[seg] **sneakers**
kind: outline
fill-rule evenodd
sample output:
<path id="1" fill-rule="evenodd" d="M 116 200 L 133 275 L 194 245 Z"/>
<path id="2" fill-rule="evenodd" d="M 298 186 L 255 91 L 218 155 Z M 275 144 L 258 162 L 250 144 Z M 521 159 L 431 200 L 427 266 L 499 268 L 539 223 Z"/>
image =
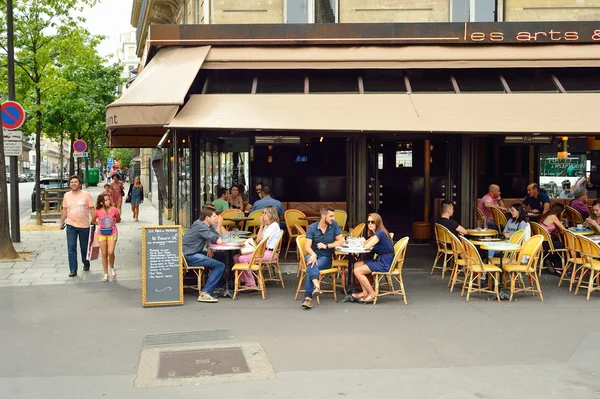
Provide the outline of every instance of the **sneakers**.
<path id="1" fill-rule="evenodd" d="M 320 287 L 315 287 L 313 291 L 313 296 L 317 295 L 321 295 L 322 294 L 322 290 L 321 292 Z"/>
<path id="2" fill-rule="evenodd" d="M 89 271 L 90 269 L 90 264 L 88 263 L 89 264 L 84 264 L 83 267 L 83 271 Z"/>
<path id="3" fill-rule="evenodd" d="M 313 307 L 312 300 L 305 299 L 302 303 L 302 307 L 306 309 L 311 309 Z"/>
<path id="4" fill-rule="evenodd" d="M 198 297 L 198 302 L 213 303 L 219 302 L 218 301 L 218 300 L 207 293 L 201 292 L 199 296 Z"/>
<path id="5" fill-rule="evenodd" d="M 71 277 L 75 277 L 77 276 L 77 272 L 75 271 L 71 271 L 68 276 Z"/>
<path id="6" fill-rule="evenodd" d="M 112 280 L 116 280 L 116 273 L 114 269 L 115 268 L 109 268 L 109 271 L 110 277 Z"/>
<path id="7" fill-rule="evenodd" d="M 108 274 L 104 274 L 102 280 L 102 282 L 107 282 L 108 280 Z"/>

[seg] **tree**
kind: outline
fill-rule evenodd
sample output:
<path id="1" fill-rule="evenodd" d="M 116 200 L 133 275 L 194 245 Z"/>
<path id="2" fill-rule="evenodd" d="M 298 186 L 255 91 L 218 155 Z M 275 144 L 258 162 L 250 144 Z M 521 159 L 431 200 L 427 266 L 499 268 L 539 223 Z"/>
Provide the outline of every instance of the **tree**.
<path id="1" fill-rule="evenodd" d="M 73 88 L 73 84 L 61 74 L 61 67 L 78 63 L 90 54 L 89 43 L 90 33 L 79 27 L 84 19 L 73 16 L 73 12 L 80 12 L 85 5 L 92 6 L 96 4 L 96 0 L 21 0 L 16 3 L 14 11 L 14 22 L 15 62 L 18 70 L 22 72 L 24 77 L 21 89 L 24 105 L 28 111 L 28 128 L 35 133 L 36 170 L 35 177 L 36 192 L 40 193 L 40 138 L 44 128 L 44 116 L 46 101 L 50 96 L 68 92 Z M 38 195 L 37 200 L 37 224 L 42 225 L 40 200 Z M 0 44 L 5 45 L 6 29 L 2 20 Z"/>
<path id="2" fill-rule="evenodd" d="M 129 167 L 132 159 L 133 159 L 133 152 L 131 148 L 118 148 L 120 149 L 115 149 L 113 152 L 116 160 L 120 161 L 120 166 L 123 167 Z"/>

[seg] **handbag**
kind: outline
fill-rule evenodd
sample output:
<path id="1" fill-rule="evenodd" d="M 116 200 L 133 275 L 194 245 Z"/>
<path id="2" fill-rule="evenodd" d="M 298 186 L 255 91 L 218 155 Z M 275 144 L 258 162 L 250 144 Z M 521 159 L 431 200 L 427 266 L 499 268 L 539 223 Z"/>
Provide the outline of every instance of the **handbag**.
<path id="1" fill-rule="evenodd" d="M 125 203 L 131 203 L 131 199 L 130 196 L 127 196 L 125 200 Z"/>
<path id="2" fill-rule="evenodd" d="M 90 231 L 88 243 L 87 259 L 88 261 L 97 260 L 99 257 L 100 250 L 100 246 L 97 237 L 95 233 L 96 225 L 90 225 Z"/>

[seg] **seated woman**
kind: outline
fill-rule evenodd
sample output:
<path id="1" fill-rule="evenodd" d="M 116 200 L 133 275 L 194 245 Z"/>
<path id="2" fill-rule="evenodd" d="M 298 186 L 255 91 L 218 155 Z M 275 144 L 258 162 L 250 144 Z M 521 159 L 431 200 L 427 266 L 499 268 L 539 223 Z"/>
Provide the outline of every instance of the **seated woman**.
<path id="1" fill-rule="evenodd" d="M 503 232 L 506 238 L 510 238 L 513 234 L 519 230 L 525 230 L 525 241 L 531 236 L 531 231 L 529 223 L 525 220 L 526 216 L 525 210 L 521 203 L 516 203 L 510 206 L 509 210 L 512 217 L 508 220 Z"/>
<path id="2" fill-rule="evenodd" d="M 566 229 L 560 220 L 559 217 L 564 210 L 564 204 L 556 203 L 551 206 L 549 211 L 541 216 L 538 223 L 551 235 L 556 231 L 563 233 Z M 552 254 L 545 259 L 549 261 L 546 265 L 551 273 L 559 275 L 562 275 L 562 268 L 557 266 L 562 264 L 560 255 L 556 254 Z M 552 241 L 555 249 L 564 249 L 565 247 L 563 242 L 553 239 Z M 543 246 L 544 251 L 549 251 L 549 244 L 544 241 Z"/>
<path id="3" fill-rule="evenodd" d="M 365 249 L 373 248 L 373 252 L 379 256 L 377 260 L 372 259 L 355 263 L 354 272 L 355 277 L 362 287 L 362 292 L 356 294 L 352 294 L 354 298 L 360 299 L 364 302 L 372 302 L 375 297 L 375 292 L 366 276 L 374 272 L 386 272 L 390 269 L 394 256 L 394 249 L 392 241 L 389 234 L 384 225 L 380 215 L 376 213 L 370 213 L 367 222 L 369 239 L 364 244 Z"/>
<path id="4" fill-rule="evenodd" d="M 230 209 L 239 209 L 243 211 L 245 210 L 244 203 L 244 199 L 242 193 L 239 186 L 234 184 L 231 188 L 230 190 L 229 201 L 228 199 Z"/>
<path id="5" fill-rule="evenodd" d="M 256 239 L 257 244 L 266 237 L 268 238 L 264 255 L 264 259 L 271 260 L 274 251 L 282 232 L 279 226 L 279 219 L 277 209 L 273 206 L 266 206 L 263 210 L 260 220 L 260 225 Z M 246 286 L 255 286 L 256 284 L 253 274 L 249 271 L 244 271 L 239 280 Z M 250 264 L 252 253 L 243 255 L 239 254 L 234 256 L 234 263 Z"/>
<path id="6" fill-rule="evenodd" d="M 586 227 L 590 227 L 594 230 L 596 234 L 600 234 L 600 200 L 595 200 L 592 205 L 592 212 L 590 216 L 585 220 Z"/>

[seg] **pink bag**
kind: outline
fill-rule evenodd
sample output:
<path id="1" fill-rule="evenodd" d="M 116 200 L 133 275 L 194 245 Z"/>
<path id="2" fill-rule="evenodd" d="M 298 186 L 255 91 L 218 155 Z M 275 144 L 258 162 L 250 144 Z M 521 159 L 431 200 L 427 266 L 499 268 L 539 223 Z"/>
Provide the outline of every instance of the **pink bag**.
<path id="1" fill-rule="evenodd" d="M 99 258 L 100 250 L 100 246 L 95 233 L 96 225 L 90 225 L 90 233 L 88 241 L 87 261 L 97 260 Z"/>

